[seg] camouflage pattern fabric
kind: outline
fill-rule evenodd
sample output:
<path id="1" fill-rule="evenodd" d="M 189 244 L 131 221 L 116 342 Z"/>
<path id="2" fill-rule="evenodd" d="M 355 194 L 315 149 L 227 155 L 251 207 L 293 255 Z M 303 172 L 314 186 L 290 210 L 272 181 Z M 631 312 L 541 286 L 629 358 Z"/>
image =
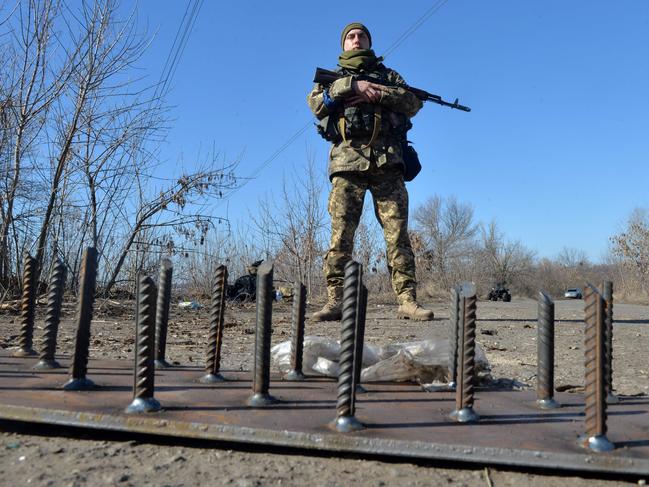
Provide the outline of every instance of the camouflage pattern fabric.
<path id="1" fill-rule="evenodd" d="M 387 260 L 393 287 L 400 304 L 416 300 L 415 261 L 407 231 L 408 223 L 408 196 L 403 177 L 403 158 L 401 146 L 403 135 L 386 130 L 381 130 L 370 146 L 365 148 L 371 138 L 352 138 L 333 144 L 329 156 L 329 175 L 332 185 L 328 206 L 332 228 L 330 247 L 325 257 L 324 268 L 329 302 L 338 302 L 341 298 L 345 264 L 352 259 L 354 236 L 360 220 L 365 193 L 368 189 L 373 197 L 376 216 L 383 229 L 387 250 Z M 397 72 L 379 64 L 374 73 L 363 73 L 384 79 L 397 86 L 387 88 L 380 100 L 379 105 L 385 117 L 391 117 L 390 112 L 409 118 L 415 115 L 424 104 L 414 95 L 404 88 L 408 86 Z M 324 105 L 323 86 L 316 84 L 307 97 L 308 104 L 319 121 L 328 116 L 341 117 L 341 110 L 332 112 Z M 354 93 L 352 86 L 353 76 L 345 76 L 331 84 L 328 89 L 330 99 L 341 102 L 340 106 L 344 109 L 344 99 Z"/>
<path id="2" fill-rule="evenodd" d="M 398 166 L 385 166 L 377 168 L 373 163 L 369 171 L 341 173 L 334 176 L 328 203 L 328 210 L 331 217 L 332 232 L 329 250 L 325 256 L 324 271 L 329 291 L 342 288 L 344 275 L 344 266 L 352 257 L 354 236 L 360 220 L 365 193 L 368 189 L 373 196 L 375 214 L 383 229 L 387 250 L 387 257 L 393 288 L 400 304 L 407 301 L 413 301 L 416 297 L 415 262 L 407 230 L 408 224 L 408 197 L 401 170 Z"/>
<path id="3" fill-rule="evenodd" d="M 330 180 L 337 172 L 360 171 L 368 171 L 371 159 L 375 161 L 377 168 L 386 164 L 403 166 L 403 160 L 401 146 L 401 137 L 382 129 L 370 147 L 363 147 L 371 138 L 353 139 L 333 144 L 329 156 L 329 174 Z M 389 116 L 389 111 L 403 114 L 409 117 L 413 116 L 423 107 L 423 102 L 410 92 L 399 86 L 387 88 L 380 101 L 380 105 Z M 316 84 L 307 97 L 307 101 L 314 115 L 319 119 L 332 115 L 324 104 L 323 97 L 324 86 Z M 353 94 L 352 77 L 348 76 L 335 81 L 329 88 L 329 94 L 331 98 L 344 100 L 346 96 Z M 396 85 L 407 86 L 402 77 L 395 71 L 380 65 L 381 77 Z M 370 75 L 373 73 L 364 73 Z"/>

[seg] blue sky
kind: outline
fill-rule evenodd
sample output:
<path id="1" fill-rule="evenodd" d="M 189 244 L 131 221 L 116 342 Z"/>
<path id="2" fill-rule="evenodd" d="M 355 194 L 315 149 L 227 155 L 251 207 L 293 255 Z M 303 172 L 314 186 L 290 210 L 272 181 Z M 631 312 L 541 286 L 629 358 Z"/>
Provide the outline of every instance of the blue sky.
<path id="1" fill-rule="evenodd" d="M 400 72 L 407 82 L 450 100 L 457 97 L 473 111 L 466 113 L 429 104 L 413 119 L 412 139 L 423 163 L 422 173 L 408 186 L 412 209 L 433 195 L 453 196 L 474 206 L 477 220 L 487 222 L 495 218 L 509 239 L 519 240 L 542 256 L 553 257 L 564 247 L 582 249 L 596 262 L 606 250 L 609 236 L 620 230 L 633 207 L 649 205 L 649 0 L 546 0 L 541 2 L 465 0 L 448 0 L 386 59 L 385 64 Z M 164 170 L 172 177 L 182 167 L 191 169 L 199 155 L 214 147 L 227 159 L 242 158 L 237 173 L 241 176 L 258 175 L 214 210 L 214 215 L 227 216 L 236 226 L 253 212 L 258 197 L 280 192 L 283 178 L 303 171 L 308 151 L 313 151 L 324 178 L 329 145 L 310 128 L 262 170 L 260 165 L 312 118 L 305 100 L 316 66 L 334 69 L 340 49 L 340 31 L 349 21 L 361 21 L 371 29 L 376 54 L 382 54 L 436 2 L 402 1 L 345 2 L 332 0 L 325 2 L 204 2 L 178 67 L 169 98 L 174 124 L 162 149 Z M 140 67 L 153 82 L 158 79 L 187 5 L 183 0 L 141 1 L 138 7 L 139 23 L 158 33 Z"/>

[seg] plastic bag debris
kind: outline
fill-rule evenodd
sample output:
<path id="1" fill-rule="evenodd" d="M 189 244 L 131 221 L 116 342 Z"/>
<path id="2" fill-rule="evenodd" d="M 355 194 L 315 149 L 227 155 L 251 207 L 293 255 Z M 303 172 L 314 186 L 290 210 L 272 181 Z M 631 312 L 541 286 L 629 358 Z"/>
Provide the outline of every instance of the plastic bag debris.
<path id="1" fill-rule="evenodd" d="M 390 381 L 411 381 L 423 384 L 430 384 L 431 388 L 441 387 L 448 381 L 449 341 L 445 339 L 389 344 L 384 346 L 364 345 L 361 382 Z M 303 372 L 307 375 L 322 375 L 336 378 L 339 371 L 338 362 L 340 350 L 340 342 L 327 338 L 307 335 L 304 340 L 303 359 Z M 290 341 L 285 341 L 274 346 L 271 350 L 273 364 L 283 375 L 290 370 Z M 489 364 L 481 347 L 476 343 L 475 365 L 477 373 L 489 371 Z"/>
<path id="2" fill-rule="evenodd" d="M 199 303 L 195 301 L 183 301 L 178 303 L 178 305 L 177 305 L 179 309 L 201 309 L 203 306 Z"/>

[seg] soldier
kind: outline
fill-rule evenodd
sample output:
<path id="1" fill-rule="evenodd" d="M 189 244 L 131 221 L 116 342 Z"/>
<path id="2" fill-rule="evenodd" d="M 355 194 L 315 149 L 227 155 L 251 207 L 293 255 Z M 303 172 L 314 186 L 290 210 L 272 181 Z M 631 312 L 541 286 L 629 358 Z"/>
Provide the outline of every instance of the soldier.
<path id="1" fill-rule="evenodd" d="M 320 131 L 324 138 L 332 142 L 328 171 L 332 186 L 328 203 L 332 229 L 330 246 L 324 260 L 324 272 L 326 280 L 328 300 L 324 307 L 313 315 L 314 321 L 340 320 L 342 315 L 342 291 L 345 265 L 352 257 L 354 237 L 361 215 L 365 193 L 368 189 L 373 196 L 375 214 L 383 229 L 387 250 L 387 260 L 393 288 L 399 303 L 397 317 L 424 321 L 433 319 L 433 312 L 418 306 L 416 299 L 415 262 L 408 234 L 408 196 L 404 181 L 404 165 L 402 144 L 411 125 L 409 120 L 422 106 L 422 102 L 412 93 L 401 87 L 388 87 L 367 81 L 354 79 L 354 74 L 363 74 L 394 85 L 407 86 L 399 74 L 384 66 L 371 48 L 371 35 L 367 27 L 359 23 L 351 23 L 344 28 L 341 38 L 343 52 L 339 57 L 340 72 L 346 76 L 335 81 L 327 88 L 317 84 L 307 97 L 310 108 L 320 121 Z"/>

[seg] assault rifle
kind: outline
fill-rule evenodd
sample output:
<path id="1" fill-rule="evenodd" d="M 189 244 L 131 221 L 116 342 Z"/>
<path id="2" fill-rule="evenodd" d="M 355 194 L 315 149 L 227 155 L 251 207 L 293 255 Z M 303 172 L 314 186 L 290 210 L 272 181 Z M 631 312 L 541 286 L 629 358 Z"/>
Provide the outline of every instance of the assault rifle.
<path id="1" fill-rule="evenodd" d="M 429 101 L 440 105 L 468 112 L 472 111 L 470 107 L 464 106 L 459 104 L 457 97 L 453 103 L 448 102 L 444 100 L 438 95 L 432 94 L 420 89 L 407 86 L 409 87 L 403 87 L 415 95 L 422 101 Z M 327 86 L 346 75 L 321 68 L 316 68 L 316 71 L 313 82 L 326 86 Z M 386 86 L 396 86 L 365 75 L 358 75 L 353 77 L 356 80 L 363 80 Z"/>

